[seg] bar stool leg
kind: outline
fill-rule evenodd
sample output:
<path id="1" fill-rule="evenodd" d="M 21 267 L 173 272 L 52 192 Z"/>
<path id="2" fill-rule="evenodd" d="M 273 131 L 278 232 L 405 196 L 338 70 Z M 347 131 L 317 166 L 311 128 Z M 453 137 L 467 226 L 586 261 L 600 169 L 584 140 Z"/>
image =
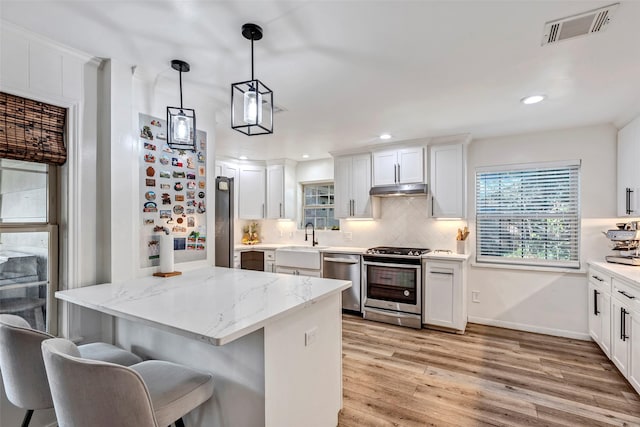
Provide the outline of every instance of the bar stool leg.
<path id="1" fill-rule="evenodd" d="M 21 427 L 28 427 L 33 414 L 34 410 L 27 410 L 23 419 L 23 421 Z"/>
<path id="2" fill-rule="evenodd" d="M 179 419 L 175 422 L 175 426 L 178 427 L 185 427 L 184 423 L 181 417 L 180 419 Z"/>

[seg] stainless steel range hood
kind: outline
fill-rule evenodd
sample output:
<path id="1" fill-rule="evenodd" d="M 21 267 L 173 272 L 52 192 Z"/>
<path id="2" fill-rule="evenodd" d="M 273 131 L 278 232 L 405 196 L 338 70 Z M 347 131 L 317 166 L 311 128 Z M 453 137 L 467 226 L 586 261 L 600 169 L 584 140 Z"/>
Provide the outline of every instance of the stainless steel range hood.
<path id="1" fill-rule="evenodd" d="M 413 196 L 426 196 L 428 192 L 427 184 L 398 184 L 394 185 L 372 187 L 370 190 L 370 195 L 377 197 Z"/>

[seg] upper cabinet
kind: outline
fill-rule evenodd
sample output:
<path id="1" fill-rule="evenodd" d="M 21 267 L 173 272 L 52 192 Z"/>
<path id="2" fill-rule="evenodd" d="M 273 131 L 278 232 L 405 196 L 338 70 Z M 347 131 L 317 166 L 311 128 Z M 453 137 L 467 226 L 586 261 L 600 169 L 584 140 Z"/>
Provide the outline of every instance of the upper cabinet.
<path id="1" fill-rule="evenodd" d="M 464 218 L 465 214 L 466 182 L 465 183 L 466 172 L 466 143 L 456 143 L 452 144 L 433 145 L 429 147 L 430 167 L 430 174 L 431 212 L 431 216 L 435 218 Z"/>
<path id="2" fill-rule="evenodd" d="M 378 199 L 370 197 L 369 193 L 371 186 L 371 154 L 360 154 L 351 156 L 342 156 L 334 158 L 334 186 L 335 190 L 334 211 L 335 218 L 373 218 L 378 216 Z"/>
<path id="3" fill-rule="evenodd" d="M 422 146 L 373 152 L 373 186 L 379 186 L 399 184 L 418 183 L 424 182 L 424 151 Z"/>
<path id="4" fill-rule="evenodd" d="M 266 167 L 266 218 L 273 219 L 295 219 L 295 195 L 296 191 L 295 172 L 295 162 L 285 161 L 278 164 L 271 164 Z"/>
<path id="5" fill-rule="evenodd" d="M 618 132 L 617 169 L 617 212 L 618 216 L 627 216 L 636 217 L 640 216 L 640 207 L 638 203 L 640 188 L 640 171 L 636 164 L 636 160 L 640 154 L 640 116 Z"/>
<path id="6" fill-rule="evenodd" d="M 241 219 L 261 219 L 265 217 L 265 167 L 253 165 L 241 165 L 239 172 L 239 180 L 237 188 L 238 194 L 238 217 Z"/>

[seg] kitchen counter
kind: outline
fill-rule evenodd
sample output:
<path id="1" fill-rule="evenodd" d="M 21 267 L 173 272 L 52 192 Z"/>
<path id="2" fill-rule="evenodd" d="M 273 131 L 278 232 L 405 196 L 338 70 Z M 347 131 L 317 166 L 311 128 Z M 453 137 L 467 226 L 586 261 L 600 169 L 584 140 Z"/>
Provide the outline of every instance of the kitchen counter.
<path id="1" fill-rule="evenodd" d="M 605 262 L 594 261 L 590 261 L 588 264 L 605 271 L 610 273 L 613 277 L 617 277 L 621 279 L 633 282 L 636 286 L 640 287 L 640 266 L 632 266 L 620 264 Z"/>
<path id="2" fill-rule="evenodd" d="M 254 245 L 247 245 L 241 244 L 234 247 L 234 251 L 261 250 L 273 250 L 290 247 L 305 247 L 314 248 L 307 242 L 303 242 L 302 244 L 292 243 L 286 244 L 266 243 L 262 243 Z M 365 254 L 367 248 L 358 247 L 328 246 L 315 246 L 320 252 L 343 253 Z"/>
<path id="3" fill-rule="evenodd" d="M 432 252 L 422 256 L 423 259 L 434 259 L 447 260 L 451 260 L 468 261 L 472 254 L 467 254 L 445 253 L 436 253 Z"/>
<path id="4" fill-rule="evenodd" d="M 351 286 L 351 282 L 217 267 L 211 267 L 190 271 L 172 278 L 144 277 L 120 283 L 104 284 L 57 292 L 56 298 L 115 317 L 114 337 L 117 344 L 147 358 L 167 360 L 212 372 L 216 386 L 215 397 L 187 416 L 184 423 L 193 427 L 261 426 L 270 427 L 305 425 L 321 427 L 337 424 L 338 413 L 342 405 L 341 350 L 341 292 Z"/>

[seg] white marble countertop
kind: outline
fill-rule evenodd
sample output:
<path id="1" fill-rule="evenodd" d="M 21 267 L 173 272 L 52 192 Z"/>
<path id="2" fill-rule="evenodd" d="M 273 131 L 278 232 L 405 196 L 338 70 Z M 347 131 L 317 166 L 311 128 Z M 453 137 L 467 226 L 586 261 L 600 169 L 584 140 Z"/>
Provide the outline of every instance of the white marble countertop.
<path id="1" fill-rule="evenodd" d="M 422 256 L 423 259 L 431 259 L 450 260 L 467 261 L 471 256 L 471 254 L 459 254 L 451 252 L 452 253 L 440 252 L 431 252 Z"/>
<path id="2" fill-rule="evenodd" d="M 223 345 L 264 327 L 268 322 L 282 317 L 334 293 L 349 288 L 352 282 L 347 281 L 216 267 L 210 267 L 186 272 L 182 275 L 169 278 L 149 277 L 140 278 L 120 283 L 95 285 L 77 289 L 56 292 L 56 298 L 117 317 L 139 322 L 165 330 L 207 342 L 213 345 Z"/>
<path id="3" fill-rule="evenodd" d="M 253 245 L 247 245 L 241 244 L 234 247 L 234 251 L 263 250 L 274 250 L 282 248 L 294 247 L 299 248 L 308 246 L 309 248 L 313 248 L 310 244 L 306 244 L 301 244 L 290 243 L 288 244 L 270 243 L 261 243 Z M 364 254 L 367 248 L 358 247 L 336 246 L 315 246 L 320 252 L 329 252 L 336 253 L 334 252 L 345 253 Z"/>

